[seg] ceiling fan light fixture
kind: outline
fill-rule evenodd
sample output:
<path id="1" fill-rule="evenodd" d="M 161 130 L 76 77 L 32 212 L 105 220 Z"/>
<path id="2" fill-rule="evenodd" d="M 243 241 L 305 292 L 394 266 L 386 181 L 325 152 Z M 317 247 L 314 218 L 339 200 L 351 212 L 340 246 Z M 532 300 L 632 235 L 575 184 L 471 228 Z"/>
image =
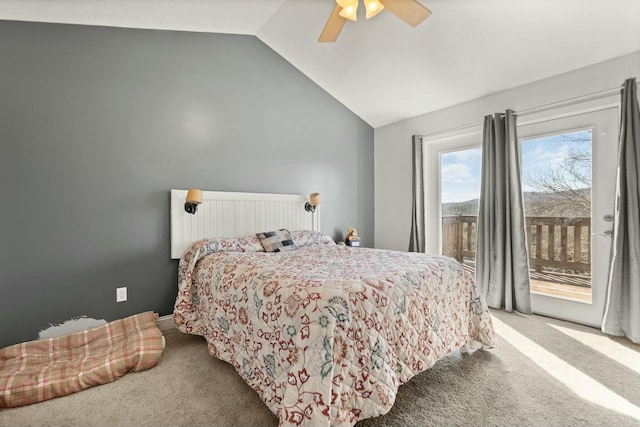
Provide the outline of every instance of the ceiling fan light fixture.
<path id="1" fill-rule="evenodd" d="M 409 25 L 415 27 L 431 15 L 431 11 L 423 5 L 417 0 L 363 0 L 365 6 L 366 18 L 369 19 L 375 16 L 380 12 L 385 9 L 395 15 Z M 318 39 L 319 42 L 335 42 L 343 28 L 347 20 L 357 21 L 357 9 L 359 4 L 359 0 L 336 0 L 336 5 L 333 9 Z"/>
<path id="2" fill-rule="evenodd" d="M 384 5 L 378 0 L 364 0 L 366 9 L 366 19 L 369 19 L 375 16 L 384 9 Z"/>
<path id="3" fill-rule="evenodd" d="M 336 0 L 337 4 L 343 8 L 340 12 L 339 15 L 344 18 L 353 21 L 357 21 L 357 10 L 359 5 L 358 0 Z"/>

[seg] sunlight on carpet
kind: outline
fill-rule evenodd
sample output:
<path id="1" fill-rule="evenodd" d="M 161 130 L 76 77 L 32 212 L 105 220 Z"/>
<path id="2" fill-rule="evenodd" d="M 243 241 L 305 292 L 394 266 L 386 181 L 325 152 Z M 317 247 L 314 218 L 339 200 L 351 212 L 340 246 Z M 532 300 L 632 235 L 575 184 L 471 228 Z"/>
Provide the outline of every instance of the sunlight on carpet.
<path id="1" fill-rule="evenodd" d="M 608 337 L 563 327 L 558 325 L 548 324 L 551 327 L 568 336 L 597 351 L 607 357 L 635 372 L 640 374 L 640 353 L 637 352 L 621 344 L 614 341 Z"/>
<path id="2" fill-rule="evenodd" d="M 492 316 L 495 331 L 515 348 L 567 387 L 577 395 L 586 400 L 603 407 L 634 418 L 640 421 L 640 408 L 612 391 L 594 379 L 574 367 L 499 320 Z"/>

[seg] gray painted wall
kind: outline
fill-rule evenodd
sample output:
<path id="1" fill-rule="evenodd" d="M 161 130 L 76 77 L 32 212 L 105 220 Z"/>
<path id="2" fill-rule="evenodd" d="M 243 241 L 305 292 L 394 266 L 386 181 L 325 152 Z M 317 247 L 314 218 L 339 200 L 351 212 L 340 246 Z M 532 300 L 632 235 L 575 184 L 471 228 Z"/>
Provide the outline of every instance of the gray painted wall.
<path id="1" fill-rule="evenodd" d="M 255 37 L 244 36 L 0 21 L 0 279 L 0 347 L 37 338 L 39 330 L 78 316 L 112 320 L 151 309 L 164 316 L 172 312 L 177 286 L 177 262 L 170 259 L 169 189 L 195 187 L 211 190 L 309 194 L 315 190 L 322 194 L 322 229 L 339 240 L 349 226 L 357 227 L 365 245 L 373 246 L 373 129 Z M 128 302 L 115 303 L 115 287 L 128 286 Z"/>

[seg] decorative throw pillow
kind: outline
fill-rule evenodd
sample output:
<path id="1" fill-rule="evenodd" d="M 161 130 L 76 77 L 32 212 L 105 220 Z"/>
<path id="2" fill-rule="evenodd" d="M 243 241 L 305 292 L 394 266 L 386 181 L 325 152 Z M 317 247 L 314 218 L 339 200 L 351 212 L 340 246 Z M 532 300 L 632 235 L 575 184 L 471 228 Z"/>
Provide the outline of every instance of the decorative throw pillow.
<path id="1" fill-rule="evenodd" d="M 291 237 L 290 232 L 286 229 L 279 229 L 281 230 L 258 233 L 256 235 L 261 244 L 266 252 L 279 252 L 297 249 L 297 247 Z"/>

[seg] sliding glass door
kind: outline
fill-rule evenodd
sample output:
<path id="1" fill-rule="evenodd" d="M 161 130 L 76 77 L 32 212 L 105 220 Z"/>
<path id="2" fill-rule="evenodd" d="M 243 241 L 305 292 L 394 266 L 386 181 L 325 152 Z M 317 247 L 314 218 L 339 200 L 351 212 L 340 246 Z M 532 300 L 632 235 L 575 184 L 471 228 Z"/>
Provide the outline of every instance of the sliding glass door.
<path id="1" fill-rule="evenodd" d="M 593 130 L 589 129 L 558 133 L 522 140 L 522 176 L 530 267 L 531 291 L 536 294 L 592 304 L 591 254 L 592 154 Z"/>
<path id="2" fill-rule="evenodd" d="M 600 327 L 604 308 L 611 246 L 611 236 L 614 202 L 617 155 L 618 119 L 616 107 L 563 118 L 519 126 L 518 134 L 521 142 L 523 186 L 530 266 L 532 308 L 535 313 Z"/>
<path id="3" fill-rule="evenodd" d="M 604 307 L 610 252 L 616 169 L 618 109 L 614 106 L 583 113 L 563 114 L 556 118 L 517 120 L 522 155 L 521 164 L 530 267 L 532 306 L 534 313 L 600 327 Z M 427 143 L 425 159 L 427 201 L 438 199 L 438 203 L 427 203 L 427 252 L 440 253 L 458 259 L 468 271 L 475 272 L 475 252 L 481 157 L 481 132 L 474 131 L 460 137 Z"/>

